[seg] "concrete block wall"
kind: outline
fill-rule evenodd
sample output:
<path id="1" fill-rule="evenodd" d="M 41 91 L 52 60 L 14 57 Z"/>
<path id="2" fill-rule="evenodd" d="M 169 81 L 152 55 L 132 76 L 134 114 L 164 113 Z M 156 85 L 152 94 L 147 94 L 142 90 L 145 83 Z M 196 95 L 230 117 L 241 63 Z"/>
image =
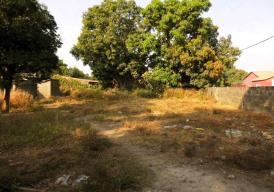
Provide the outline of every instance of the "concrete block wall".
<path id="1" fill-rule="evenodd" d="M 17 90 L 16 89 L 27 92 L 28 93 L 34 97 L 37 97 L 37 84 L 31 80 L 26 80 L 28 81 L 21 82 L 18 84 L 13 86 L 13 90 Z"/>
<path id="2" fill-rule="evenodd" d="M 38 91 L 37 89 L 38 93 L 38 98 L 50 98 L 51 96 L 51 81 L 47 81 L 42 83 L 41 83 L 37 85 L 38 87 Z"/>
<path id="3" fill-rule="evenodd" d="M 53 97 L 60 96 L 60 85 L 58 80 L 48 80 L 50 81 L 43 82 L 39 84 L 38 85 L 38 91 L 37 89 L 38 94 L 38 98 L 48 98 Z"/>
<path id="4" fill-rule="evenodd" d="M 26 92 L 33 96 L 35 98 L 45 98 L 56 97 L 61 95 L 60 88 L 60 84 L 59 80 L 50 80 L 42 82 L 38 84 L 35 82 L 31 80 L 27 80 L 19 83 L 13 86 L 12 91 L 14 91 L 18 90 Z M 1 88 L 0 90 L 2 96 L 4 91 Z"/>
<path id="5" fill-rule="evenodd" d="M 243 109 L 252 110 L 254 110 L 260 112 L 265 112 L 270 114 L 274 116 L 274 87 L 253 87 L 248 89 L 243 99 L 242 106 Z"/>
<path id="6" fill-rule="evenodd" d="M 56 97 L 61 95 L 60 86 L 60 81 L 58 80 L 51 80 L 51 96 Z"/>
<path id="7" fill-rule="evenodd" d="M 216 99 L 216 101 L 225 104 L 231 105 L 239 108 L 240 109 L 257 111 L 258 112 L 265 112 L 270 114 L 274 116 L 274 87 L 253 87 L 249 88 L 235 87 L 215 87 L 213 88 L 209 88 L 208 90 L 208 94 Z"/>

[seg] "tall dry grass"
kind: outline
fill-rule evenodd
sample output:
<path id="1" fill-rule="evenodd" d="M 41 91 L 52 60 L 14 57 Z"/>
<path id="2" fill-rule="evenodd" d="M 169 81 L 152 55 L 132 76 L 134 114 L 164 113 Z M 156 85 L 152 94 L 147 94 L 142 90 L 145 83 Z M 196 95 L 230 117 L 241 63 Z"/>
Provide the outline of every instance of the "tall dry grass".
<path id="1" fill-rule="evenodd" d="M 119 100 L 126 99 L 132 96 L 129 92 L 125 90 L 113 89 L 109 89 L 103 90 L 99 88 L 84 88 L 82 89 L 75 89 L 70 91 L 70 95 L 72 98 L 79 99 L 95 99 L 114 100 Z"/>
<path id="2" fill-rule="evenodd" d="M 208 97 L 206 92 L 207 91 L 202 89 L 200 90 L 192 89 L 174 88 L 169 88 L 164 91 L 163 96 L 165 98 L 188 98 L 203 99 L 207 99 Z"/>
<path id="3" fill-rule="evenodd" d="M 33 96 L 28 93 L 24 91 L 18 90 L 14 90 L 11 92 L 11 96 L 10 103 L 12 109 L 21 110 L 26 110 L 32 106 L 34 102 L 34 100 Z M 1 110 L 4 106 L 4 92 L 2 91 L 0 91 L 0 106 Z"/>

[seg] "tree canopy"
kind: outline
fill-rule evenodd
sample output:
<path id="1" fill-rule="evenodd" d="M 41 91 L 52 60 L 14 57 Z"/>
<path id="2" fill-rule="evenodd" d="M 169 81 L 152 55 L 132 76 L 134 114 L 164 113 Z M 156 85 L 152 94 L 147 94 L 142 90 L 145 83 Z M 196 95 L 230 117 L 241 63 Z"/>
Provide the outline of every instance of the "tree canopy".
<path id="1" fill-rule="evenodd" d="M 15 79 L 23 79 L 34 78 L 38 80 L 48 78 L 51 72 L 58 67 L 58 58 L 56 54 L 58 46 L 59 48 L 61 44 L 59 36 L 57 33 L 57 25 L 53 17 L 44 5 L 39 4 L 37 0 L 1 0 L 0 3 L 0 73 L 5 91 L 5 95 L 6 107 L 5 111 L 9 111 L 9 100 L 12 84 Z"/>
<path id="2" fill-rule="evenodd" d="M 62 61 L 64 60 L 60 60 L 59 63 L 59 68 L 53 73 L 60 75 L 76 78 L 90 79 L 92 77 L 87 74 L 86 74 L 82 71 L 76 67 L 71 67 L 73 68 L 67 67 L 69 66 Z"/>
<path id="3" fill-rule="evenodd" d="M 78 40 L 78 42 L 71 51 L 73 55 L 80 59 L 86 64 L 90 65 L 91 68 L 95 77 L 102 82 L 103 86 L 107 87 L 112 86 L 119 86 L 125 87 L 132 84 L 134 82 L 136 73 L 143 73 L 143 65 L 139 63 L 131 62 L 131 56 L 127 49 L 126 42 L 130 34 L 134 34 L 137 30 L 140 18 L 140 9 L 134 1 L 119 0 L 115 1 L 113 0 L 105 0 L 101 5 L 92 7 L 84 14 L 83 23 L 84 24 L 82 32 Z"/>
<path id="4" fill-rule="evenodd" d="M 171 70 L 175 73 L 180 75 L 179 81 L 182 86 L 198 87 L 199 88 L 218 84 L 218 81 L 222 76 L 226 69 L 231 67 L 240 53 L 237 48 L 232 47 L 231 38 L 227 39 L 223 38 L 218 42 L 218 27 L 213 24 L 211 18 L 205 18 L 202 16 L 204 12 L 208 11 L 211 5 L 210 0 L 195 0 L 191 1 L 185 0 L 168 0 L 164 1 L 154 0 L 142 11 L 144 19 L 143 22 L 144 30 L 151 35 L 146 38 L 154 39 L 154 45 L 151 50 L 148 50 L 147 55 L 153 54 L 156 59 L 153 65 Z M 224 55 L 228 53 L 228 57 Z M 144 40 L 145 45 L 147 40 Z"/>
<path id="5" fill-rule="evenodd" d="M 204 17 L 204 13 L 210 10 L 211 4 L 209 0 L 154 0 L 146 7 L 142 9 L 136 6 L 135 1 L 119 0 L 105 0 L 102 4 L 91 8 L 85 13 L 83 21 L 84 26 L 77 43 L 72 50 L 72 54 L 77 58 L 83 60 L 85 64 L 90 65 L 95 75 L 106 87 L 112 86 L 116 83 L 121 86 L 134 84 L 138 86 L 143 85 L 148 85 L 161 83 L 165 86 L 179 86 L 200 88 L 217 85 L 225 86 L 231 83 L 230 79 L 231 70 L 235 69 L 234 64 L 240 54 L 240 50 L 232 46 L 231 36 L 219 38 L 218 27 L 214 24 L 210 18 Z"/>

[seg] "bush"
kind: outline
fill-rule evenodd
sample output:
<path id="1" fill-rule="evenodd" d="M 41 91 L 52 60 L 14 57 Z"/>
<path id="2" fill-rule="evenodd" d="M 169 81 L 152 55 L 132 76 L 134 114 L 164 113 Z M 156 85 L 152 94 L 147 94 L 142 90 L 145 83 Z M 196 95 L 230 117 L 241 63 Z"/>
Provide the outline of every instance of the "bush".
<path id="1" fill-rule="evenodd" d="M 143 74 L 143 78 L 146 86 L 147 88 L 152 90 L 158 93 L 162 93 L 166 87 L 175 87 L 179 86 L 180 75 L 176 74 L 169 69 L 167 68 L 162 68 L 158 67 L 154 69 Z"/>
<path id="2" fill-rule="evenodd" d="M 129 94 L 128 91 L 121 90 L 117 89 L 112 89 L 102 90 L 100 86 L 96 86 L 90 87 L 89 85 L 81 83 L 82 82 L 73 79 L 65 78 L 57 75 L 53 78 L 60 80 L 61 90 L 64 94 L 68 96 L 72 96 L 73 98 L 86 99 L 107 99 L 114 100 L 128 98 Z"/>

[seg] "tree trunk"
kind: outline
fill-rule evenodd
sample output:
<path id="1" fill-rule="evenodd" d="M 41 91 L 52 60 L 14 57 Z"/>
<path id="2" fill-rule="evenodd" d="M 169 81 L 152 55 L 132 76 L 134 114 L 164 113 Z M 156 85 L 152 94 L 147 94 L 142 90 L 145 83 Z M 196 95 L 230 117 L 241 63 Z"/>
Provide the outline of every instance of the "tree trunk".
<path id="1" fill-rule="evenodd" d="M 9 113 L 10 111 L 10 97 L 12 86 L 12 80 L 9 80 L 6 84 L 4 88 L 5 92 L 4 101 L 3 113 Z"/>

